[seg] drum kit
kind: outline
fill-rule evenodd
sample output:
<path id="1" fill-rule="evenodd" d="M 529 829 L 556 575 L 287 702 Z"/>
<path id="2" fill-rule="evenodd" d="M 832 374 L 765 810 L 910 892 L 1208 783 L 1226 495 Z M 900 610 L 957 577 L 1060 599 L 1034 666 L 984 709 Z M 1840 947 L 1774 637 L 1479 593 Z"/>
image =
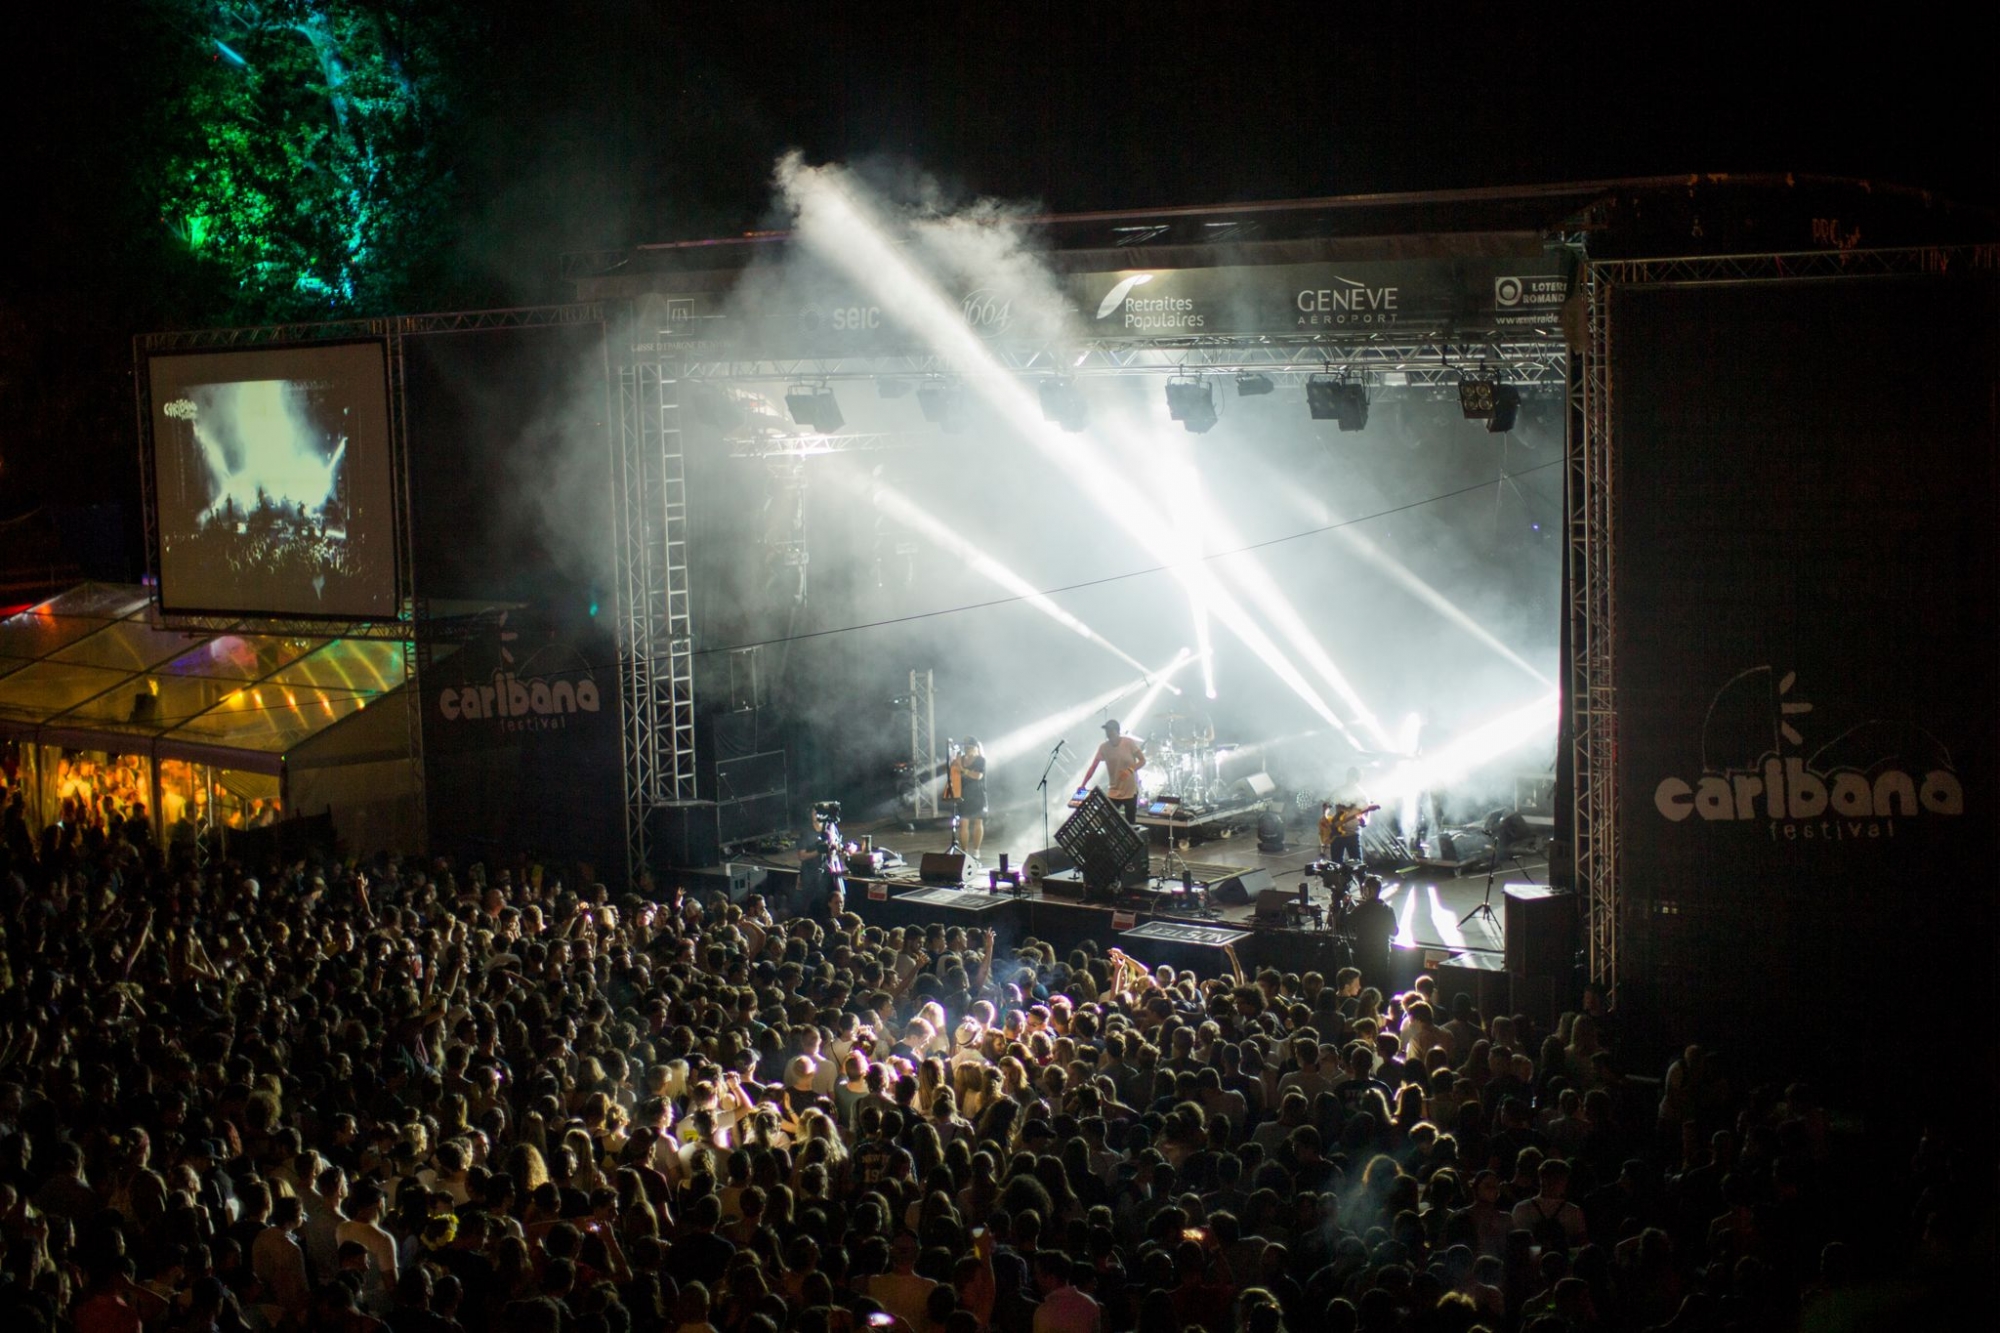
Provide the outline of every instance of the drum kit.
<path id="1" fill-rule="evenodd" d="M 1205 808 L 1222 802 L 1226 789 L 1220 771 L 1226 756 L 1236 748 L 1235 744 L 1217 744 L 1206 721 L 1189 714 L 1169 713 L 1160 719 L 1167 727 L 1164 735 L 1146 745 L 1146 763 L 1139 775 L 1146 800 L 1178 798 L 1183 808 Z"/>

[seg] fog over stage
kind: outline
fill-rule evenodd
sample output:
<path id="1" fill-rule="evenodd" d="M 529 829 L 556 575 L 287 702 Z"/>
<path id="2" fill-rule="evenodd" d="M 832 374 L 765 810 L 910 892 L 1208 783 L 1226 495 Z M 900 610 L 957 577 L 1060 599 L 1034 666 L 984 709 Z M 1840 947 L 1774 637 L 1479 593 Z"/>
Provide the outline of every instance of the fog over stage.
<path id="1" fill-rule="evenodd" d="M 782 382 L 732 382 L 693 399 L 688 445 L 690 493 L 699 498 L 691 543 L 701 561 L 696 618 L 709 656 L 754 645 L 766 713 L 804 725 L 828 763 L 793 775 L 798 797 L 848 801 L 852 816 L 896 814 L 895 764 L 910 762 L 909 671 L 934 672 L 937 760 L 952 742 L 976 736 L 987 749 L 994 820 L 987 846 L 1021 855 L 1043 843 L 1037 783 L 1051 747 L 1069 742 L 1050 778 L 1056 819 L 1111 717 L 1149 746 L 1212 728 L 1216 744 L 1236 747 L 1228 775 L 1264 768 L 1285 791 L 1331 792 L 1355 766 L 1373 792 L 1416 757 L 1552 694 L 1558 647 L 1561 563 L 1561 400 L 1531 394 L 1512 433 L 1492 434 L 1462 416 L 1455 390 L 1377 389 L 1365 431 L 1309 419 L 1300 375 L 1265 395 L 1239 396 L 1232 376 L 1210 377 L 1218 423 L 1198 436 L 1170 419 L 1161 374 L 1076 379 L 1091 424 L 1060 441 L 1096 456 L 1127 493 L 1107 498 L 956 385 L 950 422 L 928 423 L 914 391 L 887 398 L 867 379 L 832 383 L 845 430 L 824 440 L 759 433 L 789 429 Z M 1515 773 L 1547 769 L 1553 755 L 1555 707 L 1542 728 L 1431 785 L 1453 819 L 1512 804 Z M 1232 598 L 1238 634 L 1211 603 Z M 1167 692 L 1151 690 L 1186 649 Z"/>

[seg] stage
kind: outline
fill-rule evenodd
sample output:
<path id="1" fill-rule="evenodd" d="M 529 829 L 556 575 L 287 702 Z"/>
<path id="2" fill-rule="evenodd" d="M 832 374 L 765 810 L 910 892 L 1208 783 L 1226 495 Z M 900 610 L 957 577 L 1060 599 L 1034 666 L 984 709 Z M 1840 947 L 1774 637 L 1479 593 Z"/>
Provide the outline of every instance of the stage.
<path id="1" fill-rule="evenodd" d="M 1065 952 L 1088 939 L 1102 949 L 1114 944 L 1143 961 L 1196 967 L 1209 974 L 1225 965 L 1219 947 L 1230 943 L 1247 971 L 1270 965 L 1282 971 L 1331 973 L 1351 962 L 1345 942 L 1333 929 L 1256 916 L 1256 887 L 1274 887 L 1295 902 L 1303 879 L 1324 921 L 1330 894 L 1305 868 L 1316 857 L 1316 844 L 1294 842 L 1282 853 L 1260 852 L 1254 832 L 1231 833 L 1169 854 L 1161 832 L 1149 837 L 1153 874 L 1164 884 L 1179 885 L 1183 866 L 1196 884 L 1218 885 L 1236 876 L 1251 876 L 1249 900 L 1191 912 L 1173 895 L 1128 896 L 1113 902 L 1088 901 L 1059 873 L 1048 886 L 990 892 L 990 872 L 999 870 L 996 852 L 981 866 L 967 860 L 959 882 L 920 877 L 924 854 L 944 853 L 952 837 L 948 826 L 910 830 L 899 822 L 846 829 L 847 838 L 896 852 L 907 864 L 848 876 L 848 909 L 875 925 L 994 927 L 1005 950 L 1032 936 Z M 1553 996 L 1509 994 L 1504 928 L 1509 890 L 1524 903 L 1567 909 L 1569 897 L 1547 895 L 1547 861 L 1540 854 L 1509 859 L 1491 876 L 1491 917 L 1470 914 L 1489 898 L 1487 870 L 1461 874 L 1415 866 L 1379 867 L 1385 900 L 1398 915 L 1389 986 L 1406 988 L 1419 972 L 1433 972 L 1447 996 L 1461 990 L 1473 995 L 1484 1011 L 1542 1009 Z M 737 859 L 727 882 L 737 896 L 760 882 L 767 897 L 789 892 L 797 862 L 780 855 Z M 690 876 L 691 887 L 715 887 L 720 870 Z"/>

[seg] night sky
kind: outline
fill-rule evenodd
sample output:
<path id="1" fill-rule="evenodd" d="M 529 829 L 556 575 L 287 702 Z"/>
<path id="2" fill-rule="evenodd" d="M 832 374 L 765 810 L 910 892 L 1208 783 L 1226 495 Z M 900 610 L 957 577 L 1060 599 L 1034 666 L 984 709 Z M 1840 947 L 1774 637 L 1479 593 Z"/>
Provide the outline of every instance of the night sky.
<path id="1" fill-rule="evenodd" d="M 498 0 L 479 38 L 480 108 L 458 172 L 465 188 L 458 253 L 427 304 L 439 308 L 563 299 L 555 263 L 561 251 L 732 232 L 769 222 L 767 183 L 774 156 L 792 146 L 816 160 L 868 161 L 878 172 L 926 172 L 954 196 L 989 195 L 1063 211 L 1694 172 L 1800 170 L 1904 183 L 1991 205 L 2000 157 L 1985 36 L 1933 7 L 1904 7 L 1893 24 L 1802 11 L 1746 18 L 1752 6 L 1422 5 L 1386 18 L 1343 4 L 706 5 L 638 0 Z M 0 265 L 0 519 L 44 503 L 137 502 L 128 341 L 135 332 L 189 324 L 193 298 L 157 281 L 150 228 L 128 185 L 165 80 L 147 5 L 138 2 L 55 28 L 47 11 L 16 6 L 8 19 L 5 260 Z"/>

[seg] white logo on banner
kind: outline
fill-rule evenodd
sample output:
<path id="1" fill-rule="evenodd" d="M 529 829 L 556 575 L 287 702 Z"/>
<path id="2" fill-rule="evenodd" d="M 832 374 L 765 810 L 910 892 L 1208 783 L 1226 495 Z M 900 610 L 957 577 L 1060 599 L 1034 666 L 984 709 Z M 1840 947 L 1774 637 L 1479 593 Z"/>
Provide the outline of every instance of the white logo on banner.
<path id="1" fill-rule="evenodd" d="M 1095 318 L 1101 320 L 1106 318 L 1121 308 L 1130 292 L 1136 287 L 1152 281 L 1155 275 L 1151 273 L 1141 273 L 1126 278 L 1117 283 L 1107 294 L 1099 305 Z"/>
<path id="2" fill-rule="evenodd" d="M 996 333 L 1006 331 L 1011 321 L 1011 300 L 1003 297 L 991 289 L 981 288 L 968 293 L 961 301 L 962 315 L 969 327 L 984 333 Z"/>
<path id="3" fill-rule="evenodd" d="M 1663 818 L 1679 824 L 1695 816 L 1710 822 L 1767 821 L 1772 840 L 1811 841 L 1895 837 L 1897 819 L 1962 815 L 1965 796 L 1947 751 L 1933 736 L 1909 724 L 1877 719 L 1852 726 L 1806 753 L 1805 727 L 1814 705 L 1795 695 L 1796 674 L 1762 666 L 1739 673 L 1711 699 L 1702 734 L 1702 774 L 1695 779 L 1667 776 L 1655 787 L 1654 804 Z"/>

